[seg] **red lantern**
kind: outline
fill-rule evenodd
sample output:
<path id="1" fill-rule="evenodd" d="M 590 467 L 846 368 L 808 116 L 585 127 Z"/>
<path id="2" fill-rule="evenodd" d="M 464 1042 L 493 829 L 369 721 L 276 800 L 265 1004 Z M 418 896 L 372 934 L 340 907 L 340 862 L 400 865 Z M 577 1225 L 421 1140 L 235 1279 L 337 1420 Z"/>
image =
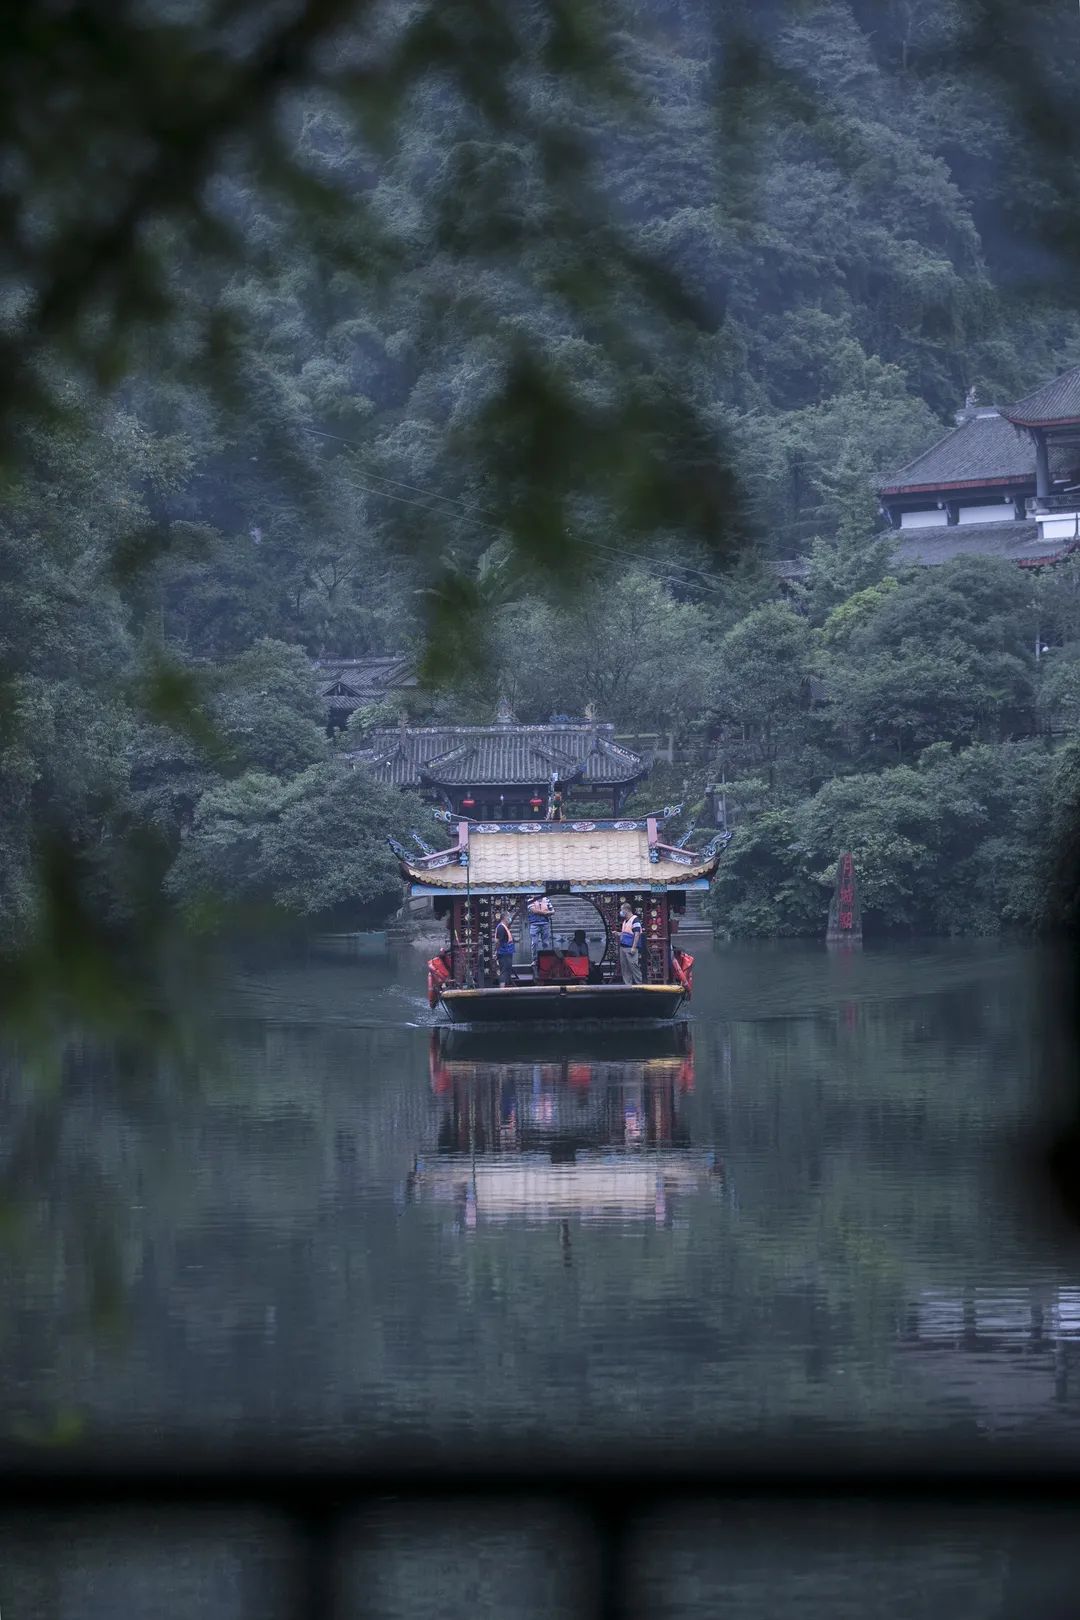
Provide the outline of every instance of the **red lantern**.
<path id="1" fill-rule="evenodd" d="M 537 809 L 542 808 L 543 800 L 539 797 L 535 796 L 530 800 L 530 804 L 533 809 Z"/>

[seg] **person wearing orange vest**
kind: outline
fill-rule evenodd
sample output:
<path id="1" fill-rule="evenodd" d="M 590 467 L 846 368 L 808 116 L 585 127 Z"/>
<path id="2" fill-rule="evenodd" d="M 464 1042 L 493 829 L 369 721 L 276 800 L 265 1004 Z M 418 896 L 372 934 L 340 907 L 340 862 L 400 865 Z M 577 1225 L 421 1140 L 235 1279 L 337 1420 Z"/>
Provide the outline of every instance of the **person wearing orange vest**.
<path id="1" fill-rule="evenodd" d="M 643 981 L 639 950 L 642 927 L 640 920 L 626 901 L 620 907 L 619 955 L 621 976 L 624 984 L 639 984 Z"/>

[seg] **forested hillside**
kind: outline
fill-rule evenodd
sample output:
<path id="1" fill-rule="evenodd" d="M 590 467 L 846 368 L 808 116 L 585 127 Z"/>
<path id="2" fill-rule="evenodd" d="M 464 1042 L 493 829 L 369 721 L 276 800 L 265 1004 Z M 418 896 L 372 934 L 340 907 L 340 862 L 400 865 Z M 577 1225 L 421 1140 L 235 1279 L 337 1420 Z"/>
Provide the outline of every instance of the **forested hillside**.
<path id="1" fill-rule="evenodd" d="M 1080 166 L 1071 125 L 1080 31 L 1072 0 L 1008 7 L 987 0 L 635 1 L 599 6 L 537 5 L 373 8 L 292 44 L 305 68 L 195 169 L 198 193 L 161 192 L 107 276 L 88 255 L 81 284 L 60 251 L 125 200 L 89 187 L 96 159 L 67 148 L 58 183 L 12 48 L 7 121 L 26 157 L 25 196 L 6 193 L 12 232 L 2 337 L 28 391 L 4 394 L 9 487 L 0 524 L 0 638 L 5 670 L 0 748 L 0 921 L 7 941 L 49 938 L 59 912 L 98 945 L 176 906 L 213 920 L 226 900 L 319 917 L 388 903 L 395 877 L 381 837 L 416 824 L 418 810 L 340 767 L 322 732 L 306 659 L 404 649 L 426 657 L 421 711 L 477 718 L 504 692 L 524 719 L 595 706 L 620 725 L 673 728 L 700 750 L 689 793 L 723 770 L 739 828 L 717 907 L 736 931 L 817 930 L 837 849 L 857 850 L 870 927 L 977 929 L 1045 921 L 1051 832 L 1068 824 L 1080 655 L 1075 569 L 1033 575 L 986 561 L 898 578 L 878 534 L 875 481 L 927 444 L 974 385 L 982 399 L 1010 400 L 1080 358 L 1074 270 Z M 148 89 L 107 116 L 146 120 L 152 139 L 212 113 L 213 76 L 191 77 L 208 52 L 247 71 L 272 23 L 251 12 L 252 46 L 202 9 L 116 9 Z M 769 562 L 802 551 L 814 559 L 807 583 L 783 588 Z"/>

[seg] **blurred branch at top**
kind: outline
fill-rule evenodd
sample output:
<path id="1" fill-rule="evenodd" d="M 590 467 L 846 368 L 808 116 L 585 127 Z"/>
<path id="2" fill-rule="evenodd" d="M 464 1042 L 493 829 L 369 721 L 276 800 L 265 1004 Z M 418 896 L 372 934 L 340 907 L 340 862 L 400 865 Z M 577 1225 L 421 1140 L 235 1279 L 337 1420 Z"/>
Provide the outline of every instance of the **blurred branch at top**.
<path id="1" fill-rule="evenodd" d="M 272 640 L 285 603 L 307 619 L 306 652 L 322 652 L 330 621 L 363 648 L 379 622 L 428 643 L 427 668 L 445 684 L 482 668 L 490 626 L 473 573 L 494 545 L 505 591 L 524 580 L 561 590 L 607 565 L 582 541 L 601 528 L 634 538 L 685 522 L 718 555 L 736 509 L 717 439 L 684 386 L 699 313 L 670 272 L 626 240 L 592 180 L 584 106 L 600 124 L 649 118 L 618 61 L 613 5 L 585 0 L 378 4 L 365 0 L 77 0 L 22 9 L 7 23 L 0 84 L 0 460 L 7 496 L 0 528 L 0 942 L 9 952 L 3 997 L 8 1020 L 39 1034 L 69 997 L 82 1019 L 153 1026 L 161 982 L 178 976 L 171 872 L 197 814 L 297 820 L 291 854 L 262 849 L 247 891 L 287 896 L 293 909 L 386 899 L 397 883 L 381 835 L 416 810 L 349 785 L 336 885 L 301 878 L 312 803 L 331 816 L 347 797 L 326 753 L 301 649 Z M 204 923 L 222 913 L 210 876 L 187 910 Z M 355 602 L 351 633 L 339 609 Z"/>
<path id="2" fill-rule="evenodd" d="M 684 516 L 712 550 L 722 549 L 734 510 L 712 432 L 695 419 L 683 376 L 695 307 L 669 270 L 629 246 L 590 175 L 590 146 L 600 132 L 579 127 L 584 106 L 597 119 L 648 120 L 610 34 L 619 9 L 607 0 L 374 4 L 367 0 L 315 0 L 289 5 L 124 0 L 27 9 L 10 30 L 1 70 L 0 145 L 10 154 L 0 203 L 6 264 L 0 346 L 0 445 L 9 466 L 18 464 L 17 424 L 73 409 L 71 384 L 110 389 L 178 382 L 205 384 L 216 411 L 241 421 L 268 385 L 266 345 L 279 339 L 267 307 L 288 287 L 314 324 L 332 314 L 352 316 L 351 388 L 329 375 L 301 418 L 285 397 L 277 423 L 264 424 L 282 473 L 312 494 L 324 459 L 349 453 L 328 431 L 360 427 L 380 379 L 365 366 L 364 341 L 389 324 L 409 349 L 474 340 L 478 369 L 443 453 L 462 462 L 456 490 L 483 497 L 484 525 L 503 529 L 524 571 L 583 573 L 589 504 L 630 532 Z M 394 542 L 428 560 L 436 589 L 444 572 L 429 532 L 408 521 L 402 501 Z M 550 340 L 556 331 L 591 355 L 587 370 Z M 695 476 L 681 478 L 670 451 L 681 441 Z"/>

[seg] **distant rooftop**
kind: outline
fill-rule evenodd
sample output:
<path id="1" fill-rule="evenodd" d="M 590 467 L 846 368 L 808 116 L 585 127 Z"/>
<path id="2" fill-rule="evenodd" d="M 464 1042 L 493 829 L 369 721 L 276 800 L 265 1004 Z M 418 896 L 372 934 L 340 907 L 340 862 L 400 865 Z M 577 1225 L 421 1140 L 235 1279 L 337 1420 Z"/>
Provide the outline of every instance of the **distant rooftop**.
<path id="1" fill-rule="evenodd" d="M 1080 423 L 1080 365 L 1067 371 L 1003 410 L 1003 414 L 1010 422 L 1029 427 L 1050 426 L 1056 424 Z"/>
<path id="2" fill-rule="evenodd" d="M 524 725 L 505 717 L 488 726 L 389 727 L 371 733 L 365 749 L 350 756 L 358 762 L 366 764 L 385 782 L 402 787 L 428 785 L 467 786 L 535 786 L 547 783 L 554 772 L 561 781 L 573 776 L 587 784 L 609 787 L 634 782 L 647 774 L 643 757 L 614 743 L 614 725 L 583 720 L 567 722 L 560 719 L 553 723 Z"/>
<path id="3" fill-rule="evenodd" d="M 886 496 L 953 488 L 1020 485 L 1035 484 L 1035 449 L 1031 438 L 995 407 L 979 408 L 920 455 L 897 470 L 879 488 L 879 495 Z M 1076 465 L 1076 454 L 1053 444 L 1050 449 L 1051 477 L 1056 480 L 1068 478 Z"/>
<path id="4" fill-rule="evenodd" d="M 962 556 L 991 556 L 1022 564 L 1036 565 L 1061 558 L 1068 548 L 1061 540 L 1042 540 L 1039 536 L 1039 525 L 1033 521 L 1013 521 L 1003 523 L 960 525 L 911 530 L 898 533 L 893 555 L 897 565 L 935 566 Z"/>
<path id="5" fill-rule="evenodd" d="M 346 714 L 355 708 L 383 701 L 394 691 L 415 687 L 417 683 L 414 661 L 409 655 L 400 653 L 357 658 L 323 659 L 314 661 L 319 694 L 329 709 Z"/>
<path id="6" fill-rule="evenodd" d="M 922 529 L 889 532 L 886 537 L 894 542 L 892 563 L 897 567 L 914 566 L 933 567 L 964 556 L 993 556 L 1025 566 L 1038 566 L 1059 560 L 1075 549 L 1073 541 L 1064 542 L 1060 539 L 1041 540 L 1038 523 L 1032 520 L 984 524 L 944 525 Z M 775 570 L 781 579 L 796 581 L 807 578 L 810 559 L 799 557 L 774 564 Z"/>

